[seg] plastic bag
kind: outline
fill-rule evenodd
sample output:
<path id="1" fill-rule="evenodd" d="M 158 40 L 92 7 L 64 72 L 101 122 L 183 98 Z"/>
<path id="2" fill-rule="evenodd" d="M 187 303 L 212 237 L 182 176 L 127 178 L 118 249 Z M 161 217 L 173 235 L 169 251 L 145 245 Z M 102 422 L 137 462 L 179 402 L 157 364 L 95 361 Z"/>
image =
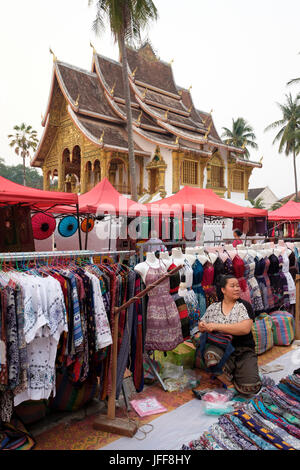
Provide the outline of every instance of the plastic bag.
<path id="1" fill-rule="evenodd" d="M 222 402 L 215 402 L 203 401 L 204 405 L 205 413 L 208 415 L 217 415 L 217 416 L 233 412 L 234 410 L 234 405 L 232 401 Z"/>
<path id="2" fill-rule="evenodd" d="M 172 379 L 178 379 L 183 376 L 184 373 L 183 366 L 178 366 L 172 363 L 166 362 L 163 366 L 162 378 L 165 379 L 171 378 Z"/>
<path id="3" fill-rule="evenodd" d="M 191 370 L 184 370 L 182 366 L 177 366 L 171 363 L 165 363 L 164 366 L 162 377 L 164 379 L 164 383 L 168 391 L 172 392 L 175 391 L 182 391 L 188 388 L 193 388 L 200 384 L 200 380 L 195 371 Z"/>
<path id="4" fill-rule="evenodd" d="M 215 403 L 225 403 L 231 400 L 235 394 L 234 390 L 215 389 L 210 391 L 204 395 L 203 394 L 202 400 L 206 402 Z"/>

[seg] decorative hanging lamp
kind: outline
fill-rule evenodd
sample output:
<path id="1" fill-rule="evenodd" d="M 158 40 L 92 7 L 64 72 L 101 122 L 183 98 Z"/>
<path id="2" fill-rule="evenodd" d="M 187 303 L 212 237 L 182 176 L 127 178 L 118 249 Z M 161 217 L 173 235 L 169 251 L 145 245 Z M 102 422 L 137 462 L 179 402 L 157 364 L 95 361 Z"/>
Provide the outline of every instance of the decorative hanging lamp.
<path id="1" fill-rule="evenodd" d="M 58 229 L 59 234 L 64 237 L 70 237 L 75 234 L 78 228 L 78 222 L 76 217 L 72 216 L 66 216 L 59 222 Z"/>
<path id="2" fill-rule="evenodd" d="M 56 221 L 54 217 L 43 213 L 38 213 L 34 215 L 33 215 L 32 219 L 31 219 L 34 238 L 38 240 L 43 240 L 48 238 L 54 233 L 56 226 Z"/>

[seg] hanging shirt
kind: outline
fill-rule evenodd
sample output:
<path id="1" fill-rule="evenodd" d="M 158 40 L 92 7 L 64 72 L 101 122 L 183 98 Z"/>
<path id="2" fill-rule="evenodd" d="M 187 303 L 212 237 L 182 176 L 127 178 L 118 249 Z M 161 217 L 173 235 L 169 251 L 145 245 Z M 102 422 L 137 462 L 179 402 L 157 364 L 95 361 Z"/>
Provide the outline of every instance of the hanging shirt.
<path id="1" fill-rule="evenodd" d="M 99 279 L 93 274 L 86 272 L 86 275 L 91 279 L 93 288 L 94 311 L 96 330 L 96 352 L 112 344 L 112 337 L 108 319 L 103 301 L 102 296 Z"/>

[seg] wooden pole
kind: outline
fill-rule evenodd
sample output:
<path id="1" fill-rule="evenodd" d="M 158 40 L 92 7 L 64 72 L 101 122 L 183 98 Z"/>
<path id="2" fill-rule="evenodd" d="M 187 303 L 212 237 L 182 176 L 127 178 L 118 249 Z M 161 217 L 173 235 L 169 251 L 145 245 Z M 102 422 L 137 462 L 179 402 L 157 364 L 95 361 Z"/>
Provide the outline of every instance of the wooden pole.
<path id="1" fill-rule="evenodd" d="M 296 340 L 300 340 L 300 275 L 297 275 L 296 278 L 296 300 L 295 319 L 295 338 Z"/>
<path id="2" fill-rule="evenodd" d="M 117 377 L 118 338 L 118 324 L 120 311 L 126 309 L 133 303 L 145 296 L 150 291 L 161 283 L 166 279 L 170 277 L 181 269 L 183 267 L 179 266 L 164 275 L 152 284 L 147 287 L 136 296 L 132 298 L 121 306 L 114 309 L 115 316 L 114 317 L 114 326 L 112 352 L 112 390 L 108 399 L 108 408 L 107 415 L 101 415 L 94 421 L 93 425 L 94 429 L 106 432 L 122 435 L 129 437 L 133 437 L 136 433 L 138 429 L 136 422 L 133 420 L 130 421 L 125 419 L 117 418 L 115 416 L 116 389 Z"/>

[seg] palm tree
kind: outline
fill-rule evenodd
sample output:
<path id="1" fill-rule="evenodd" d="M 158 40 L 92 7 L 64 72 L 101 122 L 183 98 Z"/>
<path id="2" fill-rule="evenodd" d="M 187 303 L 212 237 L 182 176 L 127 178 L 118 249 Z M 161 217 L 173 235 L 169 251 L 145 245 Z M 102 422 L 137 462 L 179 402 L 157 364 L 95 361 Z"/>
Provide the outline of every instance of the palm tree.
<path id="1" fill-rule="evenodd" d="M 277 103 L 282 113 L 282 119 L 274 122 L 267 127 L 265 131 L 273 129 L 280 128 L 280 130 L 275 137 L 273 143 L 274 144 L 279 140 L 279 153 L 285 152 L 286 156 L 292 154 L 293 156 L 294 173 L 295 183 L 295 200 L 298 201 L 298 189 L 296 163 L 296 156 L 300 150 L 300 95 L 296 96 L 294 100 L 292 96 L 293 95 L 289 94 L 286 97 L 286 103 L 284 104 Z"/>
<path id="2" fill-rule="evenodd" d="M 223 127 L 224 132 L 222 136 L 224 140 L 228 145 L 232 145 L 236 147 L 245 148 L 245 156 L 248 160 L 250 156 L 249 151 L 247 147 L 252 147 L 250 148 L 258 149 L 257 143 L 255 142 L 256 138 L 253 129 L 245 119 L 239 116 L 236 120 L 232 119 L 232 129 L 230 129 Z"/>
<path id="3" fill-rule="evenodd" d="M 275 202 L 271 207 L 270 210 L 273 211 L 274 211 L 280 208 L 280 206 L 281 208 L 283 204 L 280 202 L 279 201 Z"/>
<path id="4" fill-rule="evenodd" d="M 249 200 L 253 207 L 254 208 L 260 209 L 264 209 L 265 207 L 263 201 L 263 199 L 261 198 L 257 198 L 256 200 L 252 200 L 252 199 Z"/>
<path id="5" fill-rule="evenodd" d="M 128 66 L 126 44 L 140 38 L 141 30 L 145 28 L 151 20 L 156 20 L 158 17 L 157 9 L 152 0 L 96 0 L 96 17 L 93 24 L 93 29 L 97 35 L 105 28 L 104 21 L 107 17 L 114 40 L 118 43 L 121 57 L 122 57 L 122 70 L 126 110 L 128 139 L 129 161 L 129 165 L 131 176 L 131 192 L 133 200 L 137 202 L 136 171 L 132 125 L 132 117 L 130 93 L 128 73 Z M 89 5 L 93 4 L 95 0 L 89 0 Z"/>
<path id="6" fill-rule="evenodd" d="M 26 157 L 30 156 L 30 150 L 36 150 L 38 142 L 37 132 L 31 128 L 33 127 L 24 123 L 23 123 L 19 126 L 14 126 L 15 134 L 8 135 L 8 138 L 11 140 L 9 145 L 15 148 L 15 152 L 18 156 L 20 155 L 23 159 L 23 185 L 26 186 L 26 168 L 25 163 Z"/>

